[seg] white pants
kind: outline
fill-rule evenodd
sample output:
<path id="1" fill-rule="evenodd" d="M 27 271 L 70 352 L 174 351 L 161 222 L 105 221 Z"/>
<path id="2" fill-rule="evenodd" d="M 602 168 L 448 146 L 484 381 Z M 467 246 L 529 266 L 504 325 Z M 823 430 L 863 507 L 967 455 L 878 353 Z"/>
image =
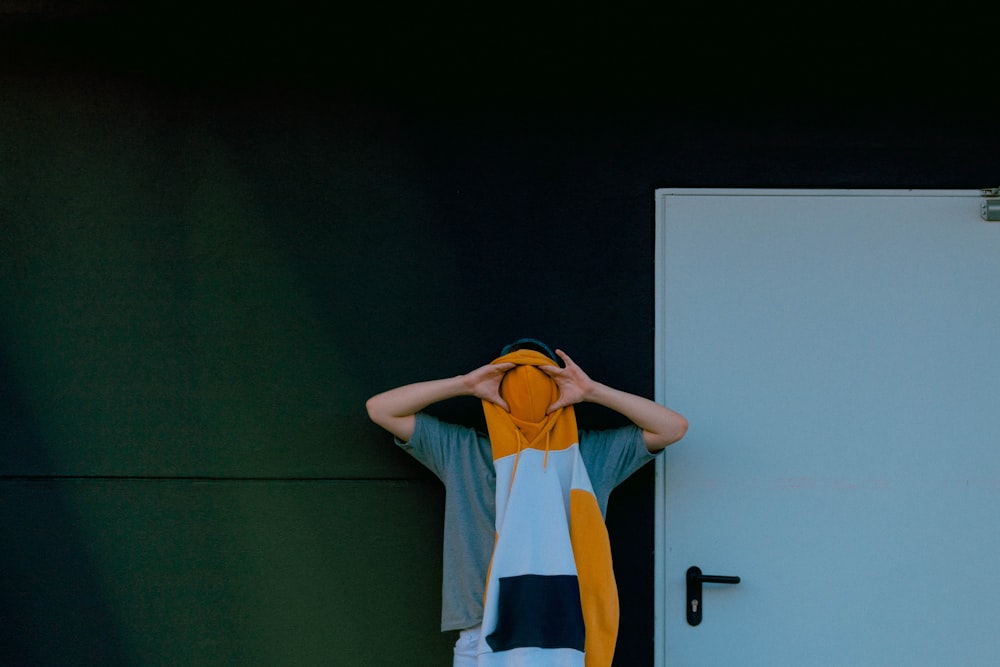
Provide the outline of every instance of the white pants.
<path id="1" fill-rule="evenodd" d="M 477 663 L 477 655 L 481 626 L 482 625 L 478 625 L 461 631 L 454 648 L 454 660 L 453 667 L 476 667 Z"/>

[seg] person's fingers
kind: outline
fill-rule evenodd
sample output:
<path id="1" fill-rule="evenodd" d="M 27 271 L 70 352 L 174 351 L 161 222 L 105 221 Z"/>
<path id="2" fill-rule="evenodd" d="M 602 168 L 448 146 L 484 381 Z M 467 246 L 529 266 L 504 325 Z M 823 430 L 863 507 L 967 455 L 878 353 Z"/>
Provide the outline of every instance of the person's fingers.
<path id="1" fill-rule="evenodd" d="M 549 415 L 558 410 L 566 406 L 569 403 L 561 399 L 557 399 L 547 408 L 546 415 Z"/>
<path id="2" fill-rule="evenodd" d="M 503 363 L 491 365 L 491 368 L 496 371 L 503 373 L 505 373 L 510 370 L 516 366 L 516 364 L 512 362 L 503 362 Z"/>
<path id="3" fill-rule="evenodd" d="M 487 400 L 501 408 L 507 412 L 510 412 L 510 408 L 506 401 L 497 393 L 497 394 L 489 396 Z"/>

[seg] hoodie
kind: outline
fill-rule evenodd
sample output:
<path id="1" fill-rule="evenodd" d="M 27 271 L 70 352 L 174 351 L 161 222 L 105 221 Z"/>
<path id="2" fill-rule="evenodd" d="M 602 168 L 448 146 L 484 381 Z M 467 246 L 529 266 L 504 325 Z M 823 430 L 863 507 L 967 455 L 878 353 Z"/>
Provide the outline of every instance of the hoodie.
<path id="1" fill-rule="evenodd" d="M 540 352 L 520 350 L 504 355 L 492 363 L 512 362 L 518 364 L 503 377 L 499 392 L 510 407 L 510 413 L 488 401 L 482 401 L 496 470 L 496 537 L 484 598 L 484 615 L 478 662 L 481 667 L 516 665 L 570 665 L 584 667 L 606 667 L 611 664 L 617 636 L 619 610 L 608 533 L 580 453 L 575 414 L 571 405 L 547 414 L 548 407 L 558 398 L 558 386 L 540 367 L 557 363 Z"/>

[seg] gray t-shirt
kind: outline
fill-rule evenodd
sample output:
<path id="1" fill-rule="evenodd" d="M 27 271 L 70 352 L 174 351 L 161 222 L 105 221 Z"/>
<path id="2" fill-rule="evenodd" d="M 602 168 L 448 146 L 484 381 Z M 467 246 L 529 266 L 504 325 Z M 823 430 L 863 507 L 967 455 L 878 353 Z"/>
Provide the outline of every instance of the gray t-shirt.
<path id="1" fill-rule="evenodd" d="M 442 605 L 442 631 L 468 628 L 481 623 L 483 614 L 483 596 L 495 535 L 495 474 L 489 438 L 474 429 L 443 422 L 425 413 L 418 413 L 414 432 L 409 442 L 395 441 L 438 476 L 446 487 L 444 530 Z M 606 514 L 608 498 L 614 488 L 655 456 L 646 449 L 640 429 L 634 424 L 617 429 L 578 432 L 581 454 L 602 513 Z"/>

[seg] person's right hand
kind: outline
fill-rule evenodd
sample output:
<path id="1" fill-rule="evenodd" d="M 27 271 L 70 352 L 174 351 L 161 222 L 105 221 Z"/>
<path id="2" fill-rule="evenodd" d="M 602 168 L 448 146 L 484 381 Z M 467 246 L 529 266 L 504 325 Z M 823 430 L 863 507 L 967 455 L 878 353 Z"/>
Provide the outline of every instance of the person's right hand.
<path id="1" fill-rule="evenodd" d="M 470 372 L 463 376 L 464 381 L 471 395 L 495 404 L 508 412 L 510 411 L 509 405 L 504 401 L 499 392 L 499 386 L 506 372 L 513 368 L 516 364 L 508 362 L 497 364 L 488 364 Z"/>

